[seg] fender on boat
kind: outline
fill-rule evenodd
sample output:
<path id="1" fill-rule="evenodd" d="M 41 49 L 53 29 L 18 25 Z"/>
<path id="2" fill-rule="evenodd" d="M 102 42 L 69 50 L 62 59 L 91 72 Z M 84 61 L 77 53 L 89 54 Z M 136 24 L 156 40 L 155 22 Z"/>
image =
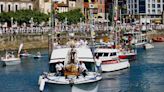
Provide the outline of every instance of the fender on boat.
<path id="1" fill-rule="evenodd" d="M 43 78 L 43 76 L 39 76 L 38 85 L 40 85 L 41 81 Z"/>
<path id="2" fill-rule="evenodd" d="M 42 78 L 40 82 L 40 87 L 39 88 L 40 92 L 43 92 L 46 80 L 45 82 L 45 79 Z"/>

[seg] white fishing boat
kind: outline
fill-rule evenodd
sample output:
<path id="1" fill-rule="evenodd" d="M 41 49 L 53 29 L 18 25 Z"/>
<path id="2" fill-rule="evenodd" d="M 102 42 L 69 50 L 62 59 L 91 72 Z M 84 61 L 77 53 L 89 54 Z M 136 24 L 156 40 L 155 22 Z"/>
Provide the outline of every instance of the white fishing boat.
<path id="1" fill-rule="evenodd" d="M 13 53 L 9 53 L 7 51 L 4 57 L 1 57 L 1 61 L 6 65 L 16 65 L 21 63 L 21 61 L 19 57 L 16 57 L 15 57 Z M 23 44 L 20 44 L 18 52 L 18 56 L 19 56 L 19 54 L 23 46 Z"/>
<path id="2" fill-rule="evenodd" d="M 95 62 L 91 51 L 88 47 L 84 46 L 86 47 L 72 47 L 74 48 L 68 47 L 62 47 L 57 49 L 53 49 L 51 56 L 50 63 L 49 61 L 50 67 L 50 73 L 46 73 L 42 74 L 39 78 L 39 82 L 38 84 L 40 85 L 39 88 L 40 91 L 43 91 L 46 83 L 50 83 L 55 85 L 56 86 L 54 87 L 59 86 L 60 90 L 65 89 L 65 87 L 66 86 L 69 86 L 68 92 L 96 92 L 98 89 L 98 84 L 97 82 L 102 78 L 98 72 L 95 72 Z M 56 68 L 59 62 L 63 64 L 63 72 L 58 75 L 58 72 Z M 78 66 L 82 60 L 82 62 L 83 62 L 86 67 L 86 69 L 85 73 L 82 72 L 80 67 Z M 64 86 L 62 85 L 66 85 Z M 85 86 L 87 87 L 84 87 Z M 64 88 L 61 88 L 62 87 Z M 91 88 L 88 88 L 89 87 Z"/>
<path id="3" fill-rule="evenodd" d="M 147 43 L 144 45 L 144 49 L 150 49 L 154 48 L 154 45 L 150 44 L 151 43 Z"/>
<path id="4" fill-rule="evenodd" d="M 98 56 L 102 63 L 101 62 L 101 66 L 102 72 L 108 72 L 120 70 L 130 67 L 130 64 L 128 59 L 119 59 L 119 51 L 116 49 L 102 48 L 97 48 L 94 52 L 96 57 L 98 54 Z"/>
<path id="5" fill-rule="evenodd" d="M 143 48 L 144 46 L 147 42 L 146 34 L 141 33 L 143 32 L 138 32 L 130 31 L 132 32 L 128 32 L 124 33 L 124 37 L 125 36 L 128 42 L 128 39 L 131 43 L 132 44 L 136 47 L 134 48 Z"/>

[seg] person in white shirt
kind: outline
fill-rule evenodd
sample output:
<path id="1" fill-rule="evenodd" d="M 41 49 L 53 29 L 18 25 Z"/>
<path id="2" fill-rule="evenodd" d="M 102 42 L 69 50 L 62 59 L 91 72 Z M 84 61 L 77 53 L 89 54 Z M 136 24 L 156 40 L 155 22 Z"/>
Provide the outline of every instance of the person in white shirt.
<path id="1" fill-rule="evenodd" d="M 84 77 L 88 74 L 86 74 L 87 69 L 85 65 L 82 61 L 80 61 L 79 66 L 80 71 Z"/>
<path id="2" fill-rule="evenodd" d="M 100 59 L 99 60 L 99 56 L 96 56 L 95 59 L 97 71 L 99 71 L 100 73 L 101 69 L 101 63 L 102 63 Z"/>
<path id="3" fill-rule="evenodd" d="M 62 75 L 63 73 L 63 67 L 64 67 L 62 63 L 58 62 L 55 67 L 56 69 L 57 75 Z"/>

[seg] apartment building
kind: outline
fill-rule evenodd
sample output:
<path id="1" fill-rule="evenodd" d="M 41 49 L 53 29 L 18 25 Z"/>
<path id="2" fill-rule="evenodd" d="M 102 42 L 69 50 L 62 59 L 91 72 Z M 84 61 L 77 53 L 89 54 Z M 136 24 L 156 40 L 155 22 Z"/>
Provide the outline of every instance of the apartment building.
<path id="1" fill-rule="evenodd" d="M 2 12 L 6 12 L 15 11 L 23 9 L 31 9 L 29 10 L 37 9 L 37 7 L 34 7 L 36 6 L 37 6 L 36 3 L 37 5 L 38 4 L 37 0 L 0 0 L 0 14 Z M 35 4 L 35 5 L 35 6 L 34 5 Z"/>
<path id="2" fill-rule="evenodd" d="M 140 23 L 161 23 L 162 21 L 162 13 L 164 9 L 164 0 L 127 0 L 127 15 L 128 15 L 127 17 L 131 19 L 134 19 L 140 21 Z"/>

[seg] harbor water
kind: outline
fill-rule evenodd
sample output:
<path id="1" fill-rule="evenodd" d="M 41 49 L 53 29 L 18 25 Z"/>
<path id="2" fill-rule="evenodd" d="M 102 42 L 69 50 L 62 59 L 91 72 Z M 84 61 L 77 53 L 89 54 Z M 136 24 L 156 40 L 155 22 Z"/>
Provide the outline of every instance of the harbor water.
<path id="1" fill-rule="evenodd" d="M 102 74 L 103 78 L 99 83 L 99 85 L 98 92 L 163 92 L 164 88 L 164 43 L 154 43 L 155 47 L 154 49 L 146 50 L 138 50 L 137 60 L 129 62 L 131 63 L 131 67 L 120 71 L 105 73 Z M 20 65 L 10 66 L 3 66 L 2 61 L 0 64 L 0 92 L 39 92 L 38 79 L 40 74 L 44 73 L 42 72 L 48 71 L 48 54 L 47 50 L 42 50 L 40 49 L 36 50 L 32 50 L 28 53 L 35 54 L 39 51 L 42 53 L 43 57 L 39 59 L 35 59 L 31 57 L 26 57 L 21 59 L 22 61 Z M 54 86 L 56 85 L 50 84 L 46 84 L 44 92 L 68 92 L 67 87 L 61 91 Z M 0 54 L 1 56 L 6 52 L 1 52 Z M 87 85 L 86 88 L 88 87 Z"/>

